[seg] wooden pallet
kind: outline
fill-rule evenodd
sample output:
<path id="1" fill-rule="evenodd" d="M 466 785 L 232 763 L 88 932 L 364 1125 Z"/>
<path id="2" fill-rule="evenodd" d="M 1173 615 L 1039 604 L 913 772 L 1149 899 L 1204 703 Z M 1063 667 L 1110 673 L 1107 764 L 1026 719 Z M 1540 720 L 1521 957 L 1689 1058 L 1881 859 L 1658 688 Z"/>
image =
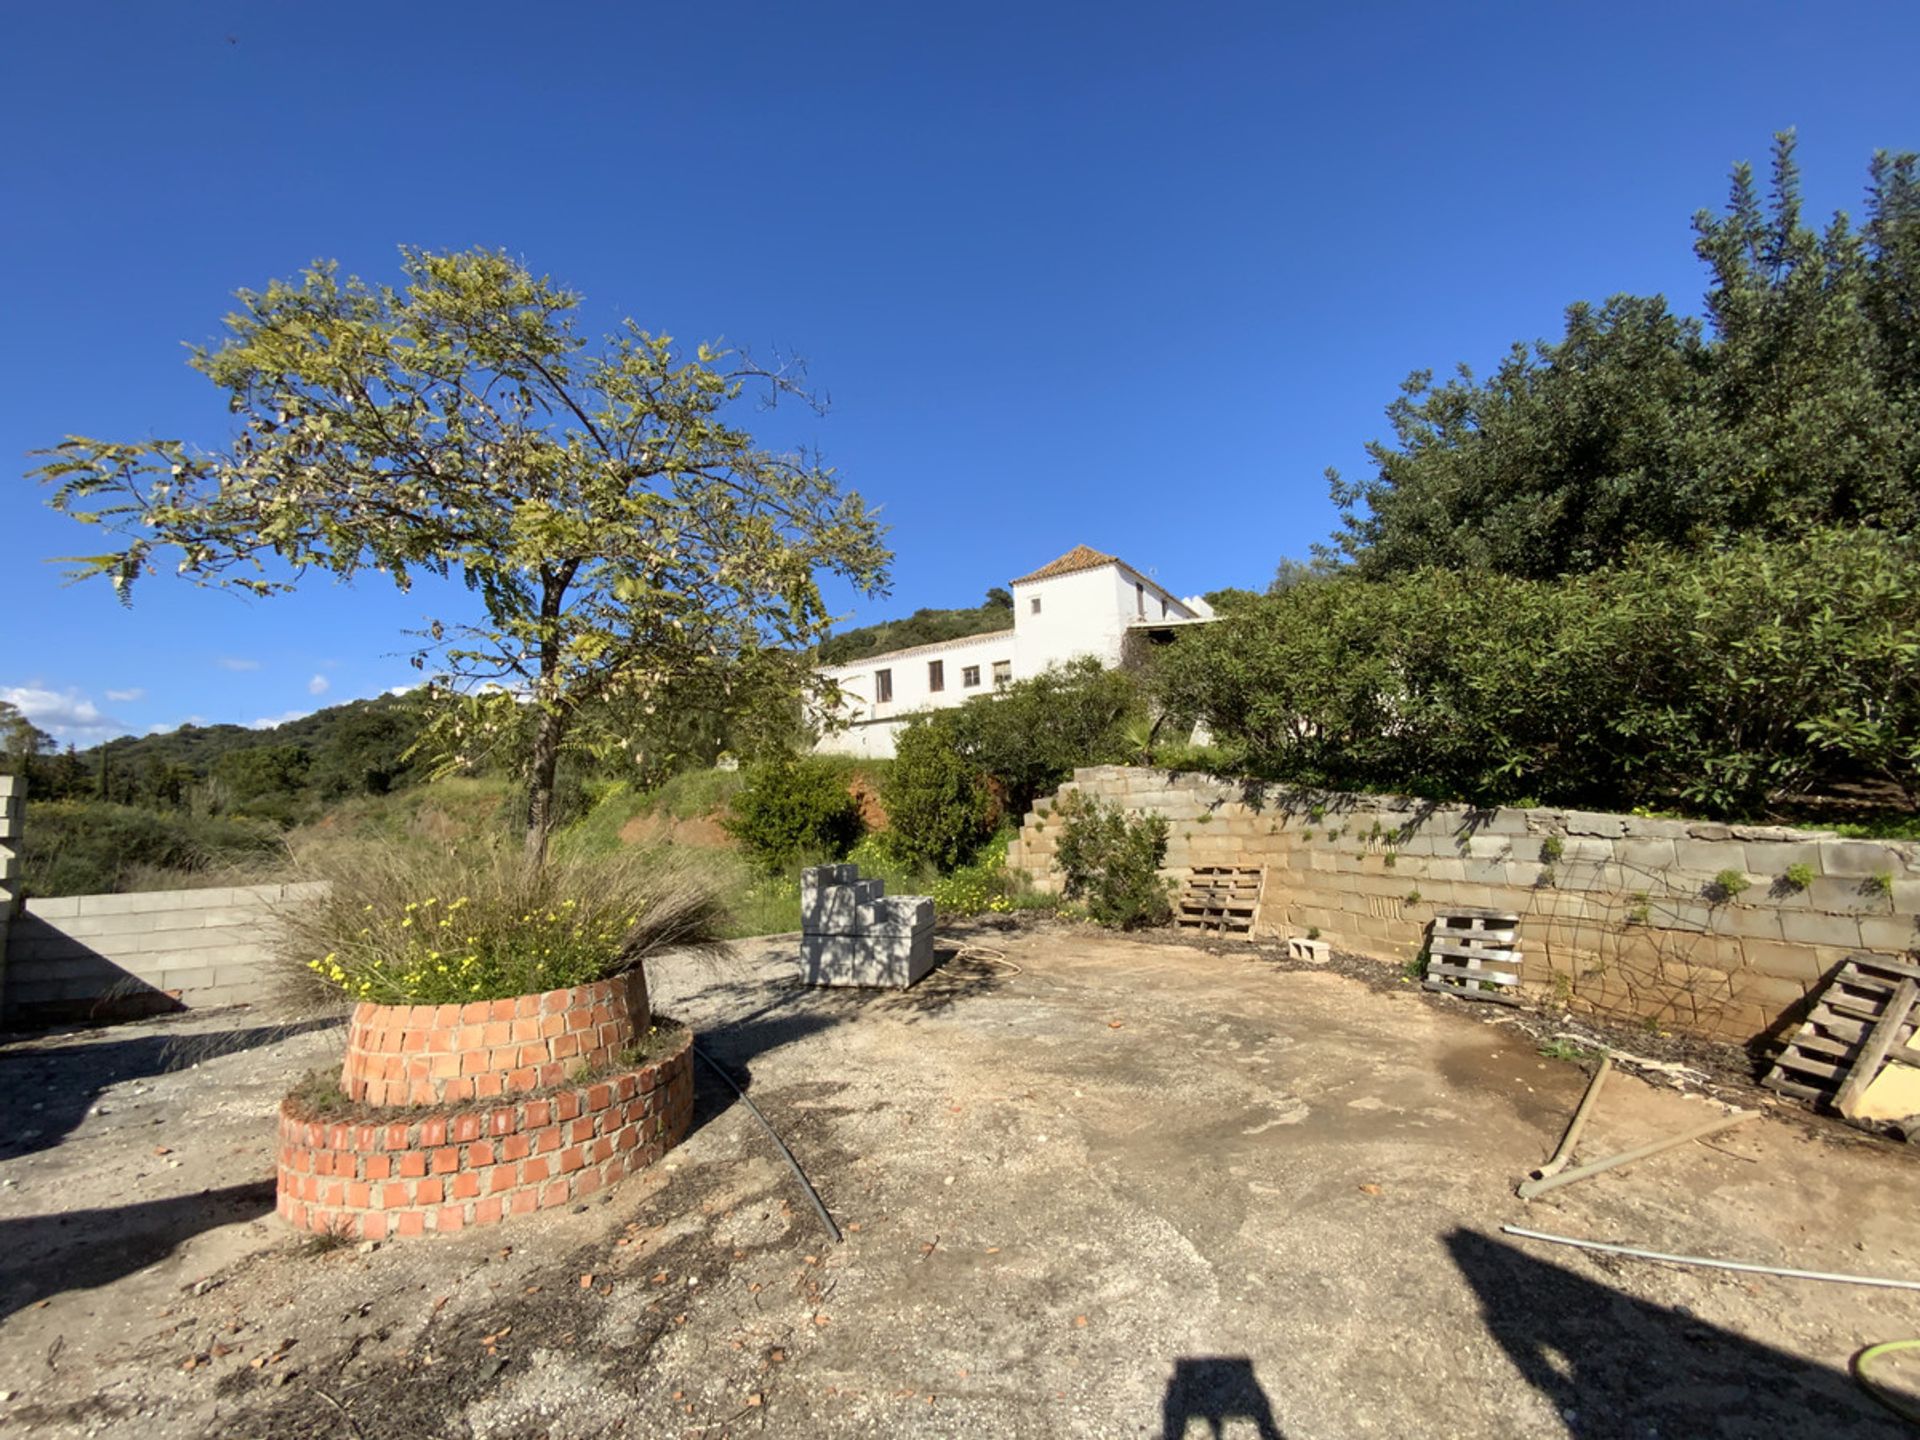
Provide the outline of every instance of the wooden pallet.
<path id="1" fill-rule="evenodd" d="M 1819 993 L 1812 1010 L 1761 1081 L 1764 1086 L 1793 1097 L 1847 1111 L 1878 1072 L 1888 1053 L 1911 1038 L 1915 1031 L 1914 1001 L 1920 966 L 1875 956 L 1855 955 L 1843 963 Z"/>
<path id="2" fill-rule="evenodd" d="M 1517 934 L 1518 916 L 1507 912 L 1462 908 L 1435 915 L 1426 952 L 1425 988 L 1470 1000 L 1519 1005 L 1518 991 L 1523 966 Z"/>
<path id="3" fill-rule="evenodd" d="M 1182 928 L 1217 933 L 1252 934 L 1257 923 L 1265 873 L 1263 867 L 1193 866 L 1185 882 L 1176 909 L 1176 924 Z"/>

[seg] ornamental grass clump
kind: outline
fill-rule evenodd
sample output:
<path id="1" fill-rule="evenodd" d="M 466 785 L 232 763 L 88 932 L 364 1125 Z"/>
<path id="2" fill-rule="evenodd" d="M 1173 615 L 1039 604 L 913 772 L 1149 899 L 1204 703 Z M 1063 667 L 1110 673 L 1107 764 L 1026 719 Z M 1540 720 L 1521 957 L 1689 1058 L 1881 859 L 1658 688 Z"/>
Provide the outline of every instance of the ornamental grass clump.
<path id="1" fill-rule="evenodd" d="M 438 1004 L 493 1000 L 593 983 L 639 968 L 652 955 L 670 949 L 722 952 L 725 908 L 712 882 L 660 851 L 532 864 L 520 853 L 424 854 L 387 849 L 334 857 L 326 864 L 328 892 L 281 915 L 279 954 L 299 998 L 344 998 L 380 1004 Z"/>

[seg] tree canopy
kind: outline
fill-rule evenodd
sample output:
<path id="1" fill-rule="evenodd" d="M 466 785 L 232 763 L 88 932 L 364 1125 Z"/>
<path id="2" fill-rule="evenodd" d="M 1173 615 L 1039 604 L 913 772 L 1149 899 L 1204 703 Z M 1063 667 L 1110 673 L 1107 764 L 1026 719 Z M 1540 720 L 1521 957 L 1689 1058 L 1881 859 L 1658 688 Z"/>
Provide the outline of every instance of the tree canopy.
<path id="1" fill-rule="evenodd" d="M 318 570 L 346 580 L 371 569 L 407 590 L 421 575 L 458 579 L 481 608 L 434 619 L 416 657 L 441 699 L 434 742 L 454 762 L 513 738 L 527 745 L 529 850 L 543 853 L 558 759 L 564 744 L 626 744 L 626 735 L 593 732 L 591 717 L 647 713 L 671 694 L 726 708 L 741 677 L 768 674 L 767 655 L 809 649 L 830 627 L 817 578 L 833 572 L 868 594 L 883 588 L 889 556 L 863 503 L 811 456 L 773 453 L 729 417 L 750 387 L 768 401 L 804 394 L 798 373 L 702 343 L 689 353 L 629 321 L 597 343 L 579 334 L 579 298 L 500 253 L 402 250 L 403 287 L 369 284 L 319 262 L 296 280 L 241 294 L 220 346 L 193 351 L 191 363 L 226 393 L 238 428 L 224 448 L 202 451 L 175 439 L 131 444 L 70 437 L 34 473 L 54 485 L 53 506 L 117 536 L 117 548 L 76 559 L 78 575 L 107 577 L 125 600 L 165 551 L 192 582 L 272 596 Z"/>
<path id="2" fill-rule="evenodd" d="M 1770 189 L 1763 202 L 1749 165 L 1736 165 L 1726 211 L 1695 216 L 1696 252 L 1710 272 L 1704 322 L 1672 313 L 1663 297 L 1623 295 L 1569 307 L 1560 339 L 1517 345 L 1485 380 L 1463 367 L 1439 385 L 1430 370 L 1412 373 L 1388 411 L 1394 439 L 1369 445 L 1373 474 L 1351 481 L 1327 472 L 1343 525 L 1330 550 L 1371 577 L 1407 572 L 1426 566 L 1547 577 L 1605 567 L 1640 543 L 1716 544 L 1745 534 L 1787 538 L 1817 526 L 1860 525 L 1908 534 L 1920 523 L 1920 194 L 1915 155 L 1879 153 L 1870 165 L 1865 224 L 1856 230 L 1843 212 L 1817 231 L 1805 222 L 1792 133 L 1776 136 Z"/>

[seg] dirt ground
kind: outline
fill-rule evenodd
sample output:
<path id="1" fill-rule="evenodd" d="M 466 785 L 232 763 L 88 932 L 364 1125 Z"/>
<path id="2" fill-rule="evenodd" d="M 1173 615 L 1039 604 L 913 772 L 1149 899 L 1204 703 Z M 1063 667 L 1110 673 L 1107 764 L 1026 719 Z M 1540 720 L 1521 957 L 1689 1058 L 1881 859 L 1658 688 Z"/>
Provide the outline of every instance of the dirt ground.
<path id="1" fill-rule="evenodd" d="M 285 1029 L 241 1010 L 8 1042 L 0 1064 L 0 1429 L 9 1435 L 410 1437 L 809 1436 L 1754 1436 L 1903 1433 L 1845 1375 L 1860 1345 L 1920 1333 L 1916 1295 L 1616 1260 L 1502 1235 L 1501 1224 L 1815 1270 L 1920 1278 L 1920 1155 L 1781 1108 L 1736 1130 L 1526 1203 L 1512 1185 L 1551 1152 L 1587 1078 L 1578 1064 L 1544 1057 L 1513 1015 L 1423 995 L 1382 968 L 1284 968 L 1251 948 L 1134 940 L 1052 925 L 947 934 L 944 965 L 909 994 L 809 992 L 792 981 L 792 942 L 750 943 L 732 963 L 663 963 L 654 989 L 780 1129 L 845 1232 L 835 1244 L 749 1110 L 703 1067 L 694 1132 L 663 1164 L 590 1205 L 440 1239 L 327 1249 L 289 1233 L 272 1214 L 273 1106 L 295 1079 L 339 1057 L 338 1028 Z M 1588 1133 L 1591 1157 L 1715 1114 L 1716 1102 L 1615 1073 Z"/>

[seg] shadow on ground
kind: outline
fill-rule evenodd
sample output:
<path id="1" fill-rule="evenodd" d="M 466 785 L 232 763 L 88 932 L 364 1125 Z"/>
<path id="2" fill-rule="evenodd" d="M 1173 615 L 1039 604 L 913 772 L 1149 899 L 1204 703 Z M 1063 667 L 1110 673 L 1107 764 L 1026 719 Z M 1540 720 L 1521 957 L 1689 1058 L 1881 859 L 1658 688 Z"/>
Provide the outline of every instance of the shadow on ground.
<path id="1" fill-rule="evenodd" d="M 167 1257 L 184 1242 L 208 1230 L 257 1218 L 274 1210 L 276 1181 L 268 1179 L 166 1199 L 0 1220 L 0 1320 L 29 1305 L 56 1294 L 106 1285 Z"/>
<path id="2" fill-rule="evenodd" d="M 8 1117 L 9 1127 L 0 1133 L 0 1161 L 55 1147 L 80 1123 L 102 1093 L 118 1085 L 190 1067 L 226 1055 L 270 1045 L 294 1035 L 343 1025 L 339 1016 L 280 1024 L 247 1026 L 212 1032 L 198 1031 L 176 1035 L 147 1034 L 116 1041 L 48 1046 L 21 1044 L 0 1048 L 0 1113 Z"/>
<path id="3" fill-rule="evenodd" d="M 1667 1308 L 1629 1296 L 1483 1234 L 1456 1229 L 1444 1240 L 1455 1262 L 1480 1299 L 1485 1326 L 1527 1381 L 1555 1405 L 1571 1432 L 1582 1437 L 1712 1436 L 1905 1434 L 1837 1370 L 1821 1366 L 1695 1318 L 1683 1308 Z"/>
<path id="4" fill-rule="evenodd" d="M 1249 1421 L 1260 1440 L 1284 1440 L 1268 1396 L 1254 1375 L 1253 1362 L 1247 1357 L 1185 1357 L 1177 1359 L 1162 1402 L 1162 1440 L 1185 1440 L 1189 1425 L 1199 1421 L 1213 1440 L 1222 1440 L 1229 1422 Z"/>

